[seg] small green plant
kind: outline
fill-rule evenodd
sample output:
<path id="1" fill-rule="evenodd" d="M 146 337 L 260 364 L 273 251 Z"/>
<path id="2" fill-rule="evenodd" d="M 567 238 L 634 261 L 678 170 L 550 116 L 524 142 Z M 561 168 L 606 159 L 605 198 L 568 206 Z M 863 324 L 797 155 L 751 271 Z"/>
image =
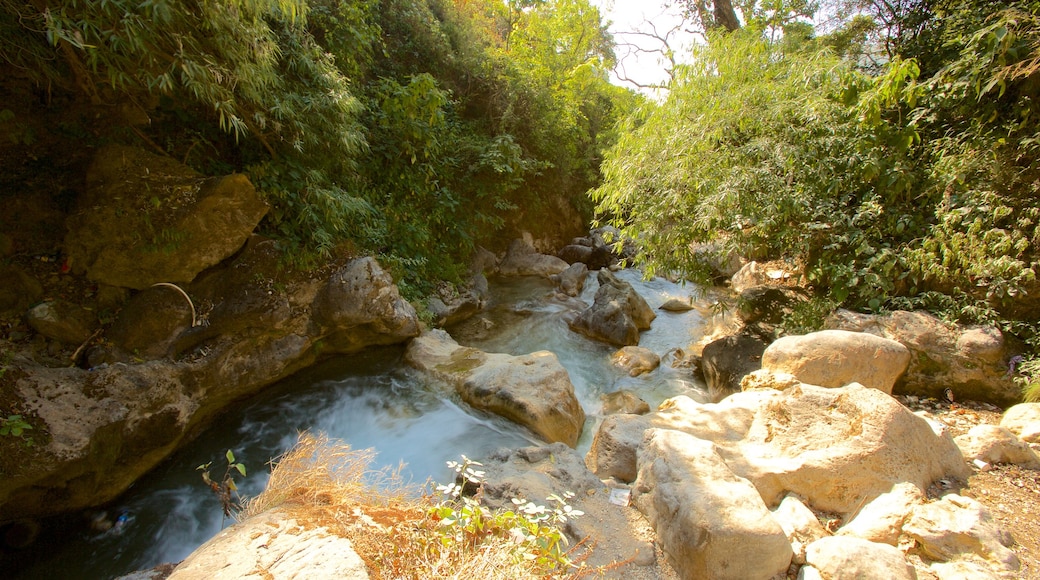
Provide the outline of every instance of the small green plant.
<path id="1" fill-rule="evenodd" d="M 211 462 L 199 466 L 195 469 L 202 472 L 202 479 L 218 497 L 221 503 L 224 517 L 230 517 L 233 509 L 237 511 L 240 507 L 240 499 L 237 486 L 232 476 L 235 470 L 244 477 L 246 476 L 246 468 L 244 464 L 236 462 L 233 452 L 229 449 L 226 453 L 227 467 L 219 483 L 211 478 L 210 472 Z"/>
<path id="2" fill-rule="evenodd" d="M 12 414 L 4 418 L 0 418 L 0 436 L 7 436 L 23 438 L 24 432 L 34 428 L 24 419 L 22 415 Z M 28 438 L 26 443 L 31 445 L 31 438 Z"/>
<path id="3" fill-rule="evenodd" d="M 450 497 L 430 508 L 430 516 L 438 522 L 439 541 L 446 549 L 458 544 L 473 549 L 486 539 L 493 537 L 509 539 L 515 547 L 513 555 L 517 562 L 526 561 L 547 572 L 565 572 L 579 567 L 569 557 L 566 538 L 560 527 L 570 518 L 583 515 L 582 511 L 575 509 L 566 502 L 574 496 L 567 491 L 562 498 L 554 493 L 547 498 L 554 506 L 549 508 L 521 498 L 512 499 L 515 509 L 496 511 L 480 504 L 480 488 L 483 484 L 484 472 L 477 469 L 481 464 L 462 455 L 463 462 L 449 461 L 448 465 L 462 481 L 435 487 L 438 491 Z M 463 494 L 468 483 L 479 487 L 476 496 L 472 497 Z"/>

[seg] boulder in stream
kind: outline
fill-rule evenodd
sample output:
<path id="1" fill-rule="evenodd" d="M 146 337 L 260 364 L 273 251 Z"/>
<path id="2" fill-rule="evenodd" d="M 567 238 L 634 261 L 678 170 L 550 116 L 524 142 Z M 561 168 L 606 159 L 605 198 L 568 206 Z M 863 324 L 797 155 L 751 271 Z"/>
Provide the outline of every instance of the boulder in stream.
<path id="1" fill-rule="evenodd" d="M 520 356 L 497 353 L 486 353 L 477 349 L 459 346 L 444 330 L 426 331 L 410 343 L 405 356 L 409 364 L 450 384 L 463 401 L 476 409 L 502 416 L 528 428 L 547 442 L 562 442 L 571 447 L 575 446 L 585 421 L 585 413 L 575 396 L 574 389 L 567 372 L 553 353 L 542 351 Z"/>
<path id="2" fill-rule="evenodd" d="M 656 315 L 643 298 L 634 290 L 630 284 L 618 278 L 608 270 L 601 269 L 597 275 L 599 286 L 592 306 L 583 311 L 569 323 L 570 328 L 593 339 L 619 346 L 637 345 L 639 341 L 640 331 L 648 330 Z"/>

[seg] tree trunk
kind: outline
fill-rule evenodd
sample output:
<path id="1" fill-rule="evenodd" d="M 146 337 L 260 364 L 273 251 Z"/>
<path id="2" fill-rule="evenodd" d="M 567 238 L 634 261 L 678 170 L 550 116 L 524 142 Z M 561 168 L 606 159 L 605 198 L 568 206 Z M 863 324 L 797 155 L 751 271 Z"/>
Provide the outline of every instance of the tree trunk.
<path id="1" fill-rule="evenodd" d="M 741 26 L 733 7 L 732 0 L 714 0 L 714 26 L 719 27 L 723 27 L 730 32 L 738 30 Z"/>

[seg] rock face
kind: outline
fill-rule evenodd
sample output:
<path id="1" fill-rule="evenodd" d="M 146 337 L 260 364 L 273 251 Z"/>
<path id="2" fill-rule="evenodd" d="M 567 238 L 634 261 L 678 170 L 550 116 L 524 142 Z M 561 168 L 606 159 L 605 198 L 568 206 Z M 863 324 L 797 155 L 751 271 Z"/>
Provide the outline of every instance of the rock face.
<path id="1" fill-rule="evenodd" d="M 639 397 L 634 392 L 627 390 L 621 390 L 601 395 L 601 401 L 603 402 L 602 415 L 625 414 L 633 414 L 640 415 L 650 413 L 650 408 L 648 403 Z"/>
<path id="2" fill-rule="evenodd" d="M 1019 570 L 1020 563 L 1016 555 L 1008 548 L 1013 542 L 1010 534 L 1001 531 L 996 525 L 987 509 L 973 499 L 952 494 L 933 502 L 917 506 L 902 531 L 917 543 L 918 549 L 923 555 L 933 560 L 946 561 L 966 556 L 977 556 L 1005 571 Z"/>
<path id="3" fill-rule="evenodd" d="M 618 346 L 638 345 L 640 331 L 649 329 L 656 316 L 644 299 L 626 282 L 619 279 L 607 270 L 599 270 L 597 277 L 599 286 L 592 306 L 580 313 L 569 325 L 571 329 L 592 338 Z"/>
<path id="4" fill-rule="evenodd" d="M 702 351 L 701 366 L 711 399 L 716 402 L 735 392 L 740 391 L 743 377 L 762 367 L 762 354 L 766 349 L 766 343 L 757 337 L 745 333 L 721 338 L 706 345 Z"/>
<path id="5" fill-rule="evenodd" d="M 43 296 L 43 286 L 35 279 L 23 270 L 15 265 L 0 265 L 0 279 L 4 280 L 4 284 L 0 288 L 0 315 L 21 314 Z"/>
<path id="6" fill-rule="evenodd" d="M 305 527 L 279 510 L 272 510 L 226 528 L 196 550 L 173 570 L 168 578 L 173 580 L 216 579 L 234 580 L 257 574 L 257 570 L 264 570 L 264 578 L 283 580 L 306 577 L 313 578 L 334 578 L 346 580 L 367 580 L 369 576 L 365 564 L 348 539 L 336 535 L 322 527 Z"/>
<path id="7" fill-rule="evenodd" d="M 93 314 L 76 305 L 60 300 L 54 300 L 41 303 L 30 309 L 26 316 L 29 325 L 40 334 L 47 337 L 69 345 L 79 345 L 87 340 L 97 324 L 97 320 Z"/>
<path id="8" fill-rule="evenodd" d="M 529 275 L 547 277 L 558 274 L 563 271 L 569 266 L 567 262 L 557 257 L 538 253 L 534 247 L 519 239 L 513 241 L 498 268 L 498 272 L 504 276 Z"/>
<path id="9" fill-rule="evenodd" d="M 792 312 L 795 306 L 800 302 L 804 302 L 807 298 L 806 294 L 800 289 L 775 285 L 762 285 L 748 288 L 740 292 L 738 301 L 739 307 L 737 313 L 748 331 L 764 337 L 772 338 L 777 333 L 777 326 L 783 322 L 784 317 Z"/>
<path id="10" fill-rule="evenodd" d="M 1021 391 L 1010 376 L 1008 362 L 1015 353 L 1010 351 L 1001 332 L 993 327 L 964 327 L 949 325 L 929 314 L 921 312 L 896 311 L 882 316 L 860 314 L 839 310 L 824 322 L 828 328 L 870 333 L 900 342 L 910 350 L 911 356 L 909 367 L 893 390 L 900 394 L 913 394 L 941 398 L 944 388 L 950 388 L 958 399 L 985 401 L 1004 406 L 1019 402 Z"/>
<path id="11" fill-rule="evenodd" d="M 855 382 L 890 394 L 896 381 L 906 369 L 910 359 L 910 354 L 906 347 L 895 341 L 864 333 L 831 330 L 817 332 L 802 336 L 785 336 L 771 343 L 762 355 L 762 368 L 772 371 L 791 374 L 804 383 L 827 387 L 837 387 Z"/>
<path id="12" fill-rule="evenodd" d="M 935 431 L 927 420 L 912 413 L 887 394 L 855 383 L 844 387 L 828 388 L 798 383 L 783 390 L 763 389 L 736 393 L 718 403 L 702 404 L 682 396 L 669 399 L 650 415 L 612 415 L 602 421 L 585 462 L 598 476 L 627 481 L 635 474 L 634 495 L 637 507 L 653 522 L 665 550 L 684 577 L 726 577 L 734 569 L 734 577 L 770 576 L 787 570 L 779 549 L 768 548 L 775 540 L 761 540 L 780 530 L 787 561 L 799 561 L 804 547 L 806 578 L 875 577 L 830 575 L 830 559 L 811 547 L 827 537 L 809 518 L 813 511 L 832 514 L 832 520 L 849 522 L 837 546 L 874 544 L 866 553 L 901 556 L 889 561 L 898 578 L 907 567 L 900 551 L 889 544 L 904 542 L 907 522 L 924 502 L 924 490 L 941 478 L 966 479 L 971 471 L 948 433 Z M 730 559 L 747 562 L 747 545 L 756 545 L 755 571 L 727 567 Z M 721 559 L 706 573 L 700 568 L 710 553 Z M 770 514 L 769 509 L 795 499 L 804 502 L 802 509 L 789 505 Z M 701 516 L 728 522 L 723 530 L 718 522 L 701 523 Z M 839 566 L 867 565 L 860 561 Z M 760 553 L 770 555 L 763 561 L 757 558 Z M 729 514 L 743 514 L 729 522 Z M 791 551 L 796 540 L 800 549 Z"/>
<path id="13" fill-rule="evenodd" d="M 434 317 L 434 323 L 439 326 L 448 326 L 465 320 L 484 309 L 489 297 L 489 287 L 487 279 L 482 272 L 473 275 L 465 286 L 457 290 L 447 285 L 440 286 L 436 295 L 431 297 L 428 302 L 428 308 Z"/>
<path id="14" fill-rule="evenodd" d="M 526 427 L 548 442 L 563 442 L 571 447 L 575 446 L 585 421 L 585 414 L 574 394 L 574 389 L 567 373 L 553 353 L 542 351 L 522 356 L 483 352 L 473 348 L 461 347 L 444 331 L 434 330 L 426 332 L 411 342 L 406 353 L 406 360 L 413 366 L 450 384 L 464 401 L 475 408 L 500 415 Z"/>
<path id="15" fill-rule="evenodd" d="M 253 240 L 236 260 L 218 269 L 212 269 L 185 290 L 197 300 L 215 305 L 208 313 L 208 324 L 185 329 L 171 343 L 167 335 L 156 337 L 171 357 L 135 364 L 100 364 L 91 371 L 78 368 L 44 368 L 18 357 L 10 363 L 16 390 L 26 409 L 38 416 L 51 439 L 34 462 L 0 478 L 0 521 L 79 510 L 112 500 L 232 402 L 256 393 L 263 388 L 314 363 L 320 355 L 354 352 L 370 345 L 400 343 L 419 333 L 416 311 L 400 297 L 392 281 L 371 258 L 351 261 L 327 278 L 287 277 L 276 284 L 258 279 L 277 271 L 278 253 L 272 241 Z M 134 316 L 149 316 L 146 309 L 127 308 L 113 327 L 133 327 Z M 106 342 L 91 357 L 102 360 L 115 355 Z"/>
<path id="16" fill-rule="evenodd" d="M 684 578 L 751 579 L 768 579 L 786 572 L 793 555 L 791 546 L 784 531 L 776 521 L 752 484 L 733 473 L 711 443 L 677 431 L 649 429 L 639 448 L 639 475 L 633 487 L 633 500 L 654 527 L 674 567 Z M 749 558 L 747 550 L 754 545 L 754 558 Z"/>
<path id="17" fill-rule="evenodd" d="M 84 271 L 90 279 L 109 285 L 142 289 L 159 282 L 189 283 L 204 269 L 215 265 L 239 249 L 268 210 L 245 175 L 236 174 L 207 180 L 173 160 L 128 147 L 109 145 L 98 152 L 87 176 L 87 190 L 79 201 L 80 209 L 67 220 L 69 229 L 64 245 L 74 271 Z"/>
<path id="18" fill-rule="evenodd" d="M 860 538 L 840 536 L 833 536 L 820 539 L 808 546 L 806 553 L 806 561 L 812 572 L 803 568 L 798 578 L 850 579 L 883 578 L 893 580 L 915 580 L 917 576 L 913 568 L 906 560 L 902 551 L 890 545 L 871 542 Z"/>

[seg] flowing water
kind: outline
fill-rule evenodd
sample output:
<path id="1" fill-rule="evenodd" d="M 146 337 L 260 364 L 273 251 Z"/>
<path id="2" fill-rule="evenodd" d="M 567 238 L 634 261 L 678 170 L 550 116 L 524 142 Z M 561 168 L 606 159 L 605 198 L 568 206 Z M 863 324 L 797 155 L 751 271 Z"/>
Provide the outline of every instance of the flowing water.
<path id="1" fill-rule="evenodd" d="M 230 522 L 224 519 L 217 498 L 202 482 L 196 466 L 212 461 L 214 477 L 223 473 L 225 451 L 234 450 L 236 460 L 248 466 L 248 477 L 237 479 L 243 496 L 255 495 L 265 487 L 269 468 L 266 463 L 292 446 L 299 431 L 323 432 L 356 448 L 374 448 L 378 453 L 376 467 L 405 465 L 404 474 L 415 482 L 451 479 L 444 462 L 464 454 L 475 459 L 501 447 L 525 446 L 536 442 L 530 433 L 502 419 L 478 413 L 427 385 L 426 379 L 402 363 L 403 347 L 370 349 L 357 354 L 337 357 L 280 383 L 249 402 L 230 410 L 193 442 L 140 481 L 106 511 L 110 520 L 122 517 L 115 529 L 101 533 L 89 531 L 85 516 L 71 516 L 50 521 L 35 546 L 21 555 L 19 578 L 107 579 L 166 562 L 178 562 Z M 633 390 L 653 407 L 672 395 L 683 394 L 705 401 L 704 387 L 688 370 L 671 368 L 668 355 L 658 370 L 634 379 L 614 369 L 608 360 L 616 348 L 592 341 L 568 330 L 566 318 L 592 303 L 596 288 L 594 272 L 580 300 L 558 298 L 547 280 L 530 277 L 493 280 L 490 308 L 449 331 L 460 344 L 515 355 L 541 350 L 553 351 L 567 370 L 588 417 L 578 450 L 587 450 L 599 421 L 600 395 L 620 389 Z M 655 310 L 670 297 L 696 297 L 697 289 L 658 279 L 643 281 L 636 271 L 621 271 L 617 276 L 631 283 L 658 314 L 650 330 L 643 333 L 639 344 L 661 355 L 692 344 L 703 336 L 711 315 L 705 307 L 679 314 Z"/>

